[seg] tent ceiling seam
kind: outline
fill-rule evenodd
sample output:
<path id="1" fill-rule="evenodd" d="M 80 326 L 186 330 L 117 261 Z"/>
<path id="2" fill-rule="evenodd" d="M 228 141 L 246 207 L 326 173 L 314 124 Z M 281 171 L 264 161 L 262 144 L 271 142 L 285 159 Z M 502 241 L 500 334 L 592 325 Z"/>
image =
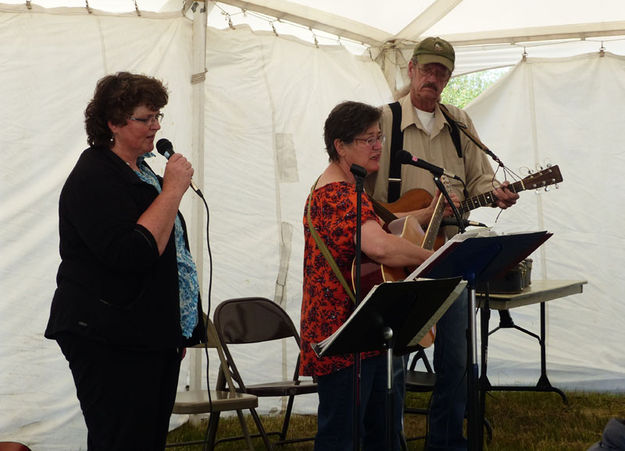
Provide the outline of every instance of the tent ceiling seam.
<path id="1" fill-rule="evenodd" d="M 413 39 L 418 40 L 422 35 L 424 33 L 446 16 L 457 6 L 463 1 L 461 0 L 436 0 L 409 24 L 394 36 L 397 39 Z"/>
<path id="2" fill-rule="evenodd" d="M 440 36 L 452 43 L 454 47 L 459 46 L 468 46 L 490 44 L 516 44 L 524 42 L 550 41 L 572 39 L 579 39 L 583 40 L 594 37 L 625 36 L 625 21 L 615 21 L 611 22 L 607 22 L 580 24 L 573 24 L 544 27 L 523 28 L 507 30 L 499 30 L 442 35 Z"/>
<path id="3" fill-rule="evenodd" d="M 287 21 L 307 27 L 312 28 L 368 45 L 381 46 L 383 42 L 392 37 L 389 33 L 371 26 L 312 8 L 304 7 L 300 5 L 294 5 L 290 2 L 278 0 L 260 1 L 228 0 L 220 0 L 220 2 L 246 10 L 253 11 L 273 17 L 280 21 Z"/>

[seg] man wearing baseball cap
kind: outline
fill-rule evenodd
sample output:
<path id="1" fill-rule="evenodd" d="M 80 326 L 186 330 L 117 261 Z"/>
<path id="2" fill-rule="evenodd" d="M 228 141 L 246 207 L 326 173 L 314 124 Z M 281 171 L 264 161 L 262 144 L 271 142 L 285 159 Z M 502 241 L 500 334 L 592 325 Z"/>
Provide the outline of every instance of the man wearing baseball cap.
<path id="1" fill-rule="evenodd" d="M 431 173 L 423 169 L 402 164 L 392 157 L 404 148 L 414 156 L 440 167 L 462 178 L 465 183 L 452 179 L 446 181 L 447 189 L 456 205 L 466 198 L 493 191 L 497 199 L 493 206 L 507 208 L 515 203 L 519 195 L 506 189 L 507 183 L 500 185 L 494 180 L 494 172 L 486 155 L 460 131 L 456 122 L 466 127 L 471 134 L 478 135 L 467 113 L 452 105 L 440 106 L 440 96 L 450 78 L 455 66 L 455 51 L 450 43 L 438 37 L 428 37 L 419 42 L 408 65 L 409 88 L 395 103 L 383 107 L 381 130 L 386 138 L 382 151 L 379 171 L 366 179 L 367 192 L 380 202 L 394 202 L 411 190 L 420 189 L 425 195 L 416 202 L 412 210 L 396 213 L 397 216 L 414 215 L 425 230 L 429 226 L 439 195 Z M 468 447 L 462 431 L 467 397 L 466 363 L 467 359 L 468 296 L 465 289 L 437 324 L 434 351 L 434 367 L 437 379 L 431 402 L 427 450 L 464 450 Z M 456 227 L 449 226 L 442 228 L 447 239 L 458 231 Z M 452 216 L 451 208 L 446 206 L 443 215 Z"/>

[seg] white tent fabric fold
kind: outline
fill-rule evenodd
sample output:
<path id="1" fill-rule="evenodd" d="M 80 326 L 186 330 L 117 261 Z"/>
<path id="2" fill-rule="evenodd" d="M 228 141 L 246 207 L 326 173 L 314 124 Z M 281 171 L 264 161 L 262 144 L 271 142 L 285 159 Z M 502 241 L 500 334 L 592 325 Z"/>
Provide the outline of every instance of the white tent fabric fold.
<path id="1" fill-rule="evenodd" d="M 86 449 L 86 434 L 68 367 L 56 344 L 43 338 L 58 263 L 57 204 L 61 185 L 86 144 L 82 116 L 97 80 L 106 73 L 125 70 L 155 75 L 169 86 L 170 98 L 160 136 L 170 138 L 176 150 L 199 161 L 192 151 L 191 22 L 184 17 L 123 17 L 81 14 L 9 13 L 0 13 L 0 140 L 4 156 L 0 176 L 0 278 L 2 331 L 0 342 L 0 440 L 23 440 L 36 450 Z M 308 190 L 327 162 L 322 136 L 324 119 L 335 104 L 346 99 L 382 104 L 390 100 L 390 90 L 379 67 L 370 59 L 356 57 L 341 47 L 324 47 L 239 27 L 235 30 L 208 30 L 204 121 L 203 178 L 195 178 L 209 203 L 213 272 L 212 307 L 226 298 L 257 295 L 279 300 L 298 325 L 301 293 L 303 209 Z M 624 157 L 622 128 L 625 64 L 622 57 L 594 54 L 559 60 L 527 60 L 468 107 L 483 140 L 513 169 L 558 163 L 565 177 L 560 189 L 539 195 L 523 193 L 518 205 L 502 214 L 496 227 L 503 231 L 548 229 L 555 234 L 534 256 L 534 278 L 588 279 L 584 294 L 549 303 L 548 369 L 552 382 L 561 388 L 620 391 L 625 385 L 624 337 L 617 323 L 625 312 L 620 298 L 625 288 L 621 279 L 624 215 L 619 197 L 618 182 Z M 505 330 L 492 336 L 489 358 L 492 383 L 532 382 L 538 373 L 538 345 L 530 339 Z M 281 355 L 268 355 L 260 348 L 239 356 L 239 365 L 254 369 L 257 379 L 275 365 L 290 375 L 295 350 L 287 347 Z M 192 248 L 206 239 L 194 196 L 187 194 L 182 209 L 191 227 Z M 516 323 L 534 330 L 538 328 L 538 309 L 529 307 L 512 311 Z M 493 225 L 497 210 L 479 209 L 473 218 Z M 299 412 L 315 412 L 314 395 L 295 405 Z M 205 308 L 209 263 L 205 253 L 203 258 Z M 189 383 L 188 363 L 186 358 L 179 386 Z M 278 403 L 261 403 L 263 413 L 280 407 Z M 153 166 L 162 171 L 163 158 L 155 158 Z M 142 383 L 129 375 L 128 384 Z"/>

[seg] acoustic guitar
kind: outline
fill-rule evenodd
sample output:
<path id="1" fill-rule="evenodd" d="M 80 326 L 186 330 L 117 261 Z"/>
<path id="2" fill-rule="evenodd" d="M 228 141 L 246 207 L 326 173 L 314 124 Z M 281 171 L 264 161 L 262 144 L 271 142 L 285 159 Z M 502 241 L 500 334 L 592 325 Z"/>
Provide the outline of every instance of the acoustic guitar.
<path id="1" fill-rule="evenodd" d="M 419 245 L 425 249 L 432 250 L 436 242 L 439 246 L 437 237 L 445 208 L 444 197 L 440 195 L 425 233 L 414 216 L 407 216 L 398 218 L 382 204 L 371 198 L 376 213 L 387 222 L 384 227 L 389 233 L 400 236 L 412 243 Z M 384 281 L 399 281 L 405 279 L 416 267 L 393 267 L 377 263 L 364 254 L 361 263 L 361 289 L 370 290 L 374 286 Z M 436 336 L 436 324 L 426 334 L 418 344 L 425 349 L 433 344 Z M 422 199 L 411 199 L 411 205 L 420 205 L 408 210 L 394 210 L 396 212 L 422 208 L 430 204 L 432 196 L 425 204 L 421 205 Z M 352 263 L 351 273 L 352 287 L 355 291 L 355 258 Z M 423 192 L 429 196 L 424 190 L 418 190 Z"/>
<path id="2" fill-rule="evenodd" d="M 375 211 L 385 223 L 385 227 L 389 232 L 400 236 L 426 249 L 438 249 L 446 240 L 440 228 L 445 207 L 444 197 L 440 196 L 435 207 L 432 217 L 425 232 L 421 228 L 420 224 L 411 216 L 397 218 L 394 213 L 410 211 L 426 207 L 431 202 L 432 196 L 423 189 L 414 189 L 406 192 L 397 201 L 390 203 L 379 202 L 372 199 Z M 391 267 L 380 264 L 363 255 L 361 263 L 361 293 L 368 293 L 374 286 L 386 281 L 398 281 L 403 280 L 416 268 Z M 564 180 L 557 164 L 532 174 L 517 182 L 508 185 L 508 190 L 518 193 L 526 190 L 537 189 L 559 183 Z M 497 201 L 493 190 L 461 201 L 458 209 L 461 215 L 479 207 L 492 205 Z M 424 347 L 429 347 L 433 342 L 436 334 L 434 327 L 419 344 Z M 355 260 L 352 265 L 351 276 L 352 286 L 355 291 Z"/>

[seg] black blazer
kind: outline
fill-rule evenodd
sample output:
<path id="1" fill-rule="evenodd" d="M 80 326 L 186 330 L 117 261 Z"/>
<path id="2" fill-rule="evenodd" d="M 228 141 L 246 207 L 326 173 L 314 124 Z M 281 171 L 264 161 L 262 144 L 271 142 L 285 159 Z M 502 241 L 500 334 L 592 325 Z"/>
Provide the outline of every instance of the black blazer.
<path id="1" fill-rule="evenodd" d="M 198 299 L 198 324 L 191 339 L 187 340 L 181 335 L 176 252 L 173 230 L 163 254 L 159 256 L 156 243 L 151 233 L 135 222 L 159 194 L 154 187 L 140 180 L 130 167 L 108 148 L 90 148 L 84 151 L 64 184 L 59 203 L 60 264 L 57 275 L 57 287 L 52 301 L 50 317 L 45 333 L 46 338 L 54 338 L 57 334 L 67 332 L 110 343 L 134 347 L 158 349 L 188 346 L 198 343 L 205 334 L 200 300 Z M 182 222 L 188 249 L 186 227 L 182 215 L 178 213 Z"/>

